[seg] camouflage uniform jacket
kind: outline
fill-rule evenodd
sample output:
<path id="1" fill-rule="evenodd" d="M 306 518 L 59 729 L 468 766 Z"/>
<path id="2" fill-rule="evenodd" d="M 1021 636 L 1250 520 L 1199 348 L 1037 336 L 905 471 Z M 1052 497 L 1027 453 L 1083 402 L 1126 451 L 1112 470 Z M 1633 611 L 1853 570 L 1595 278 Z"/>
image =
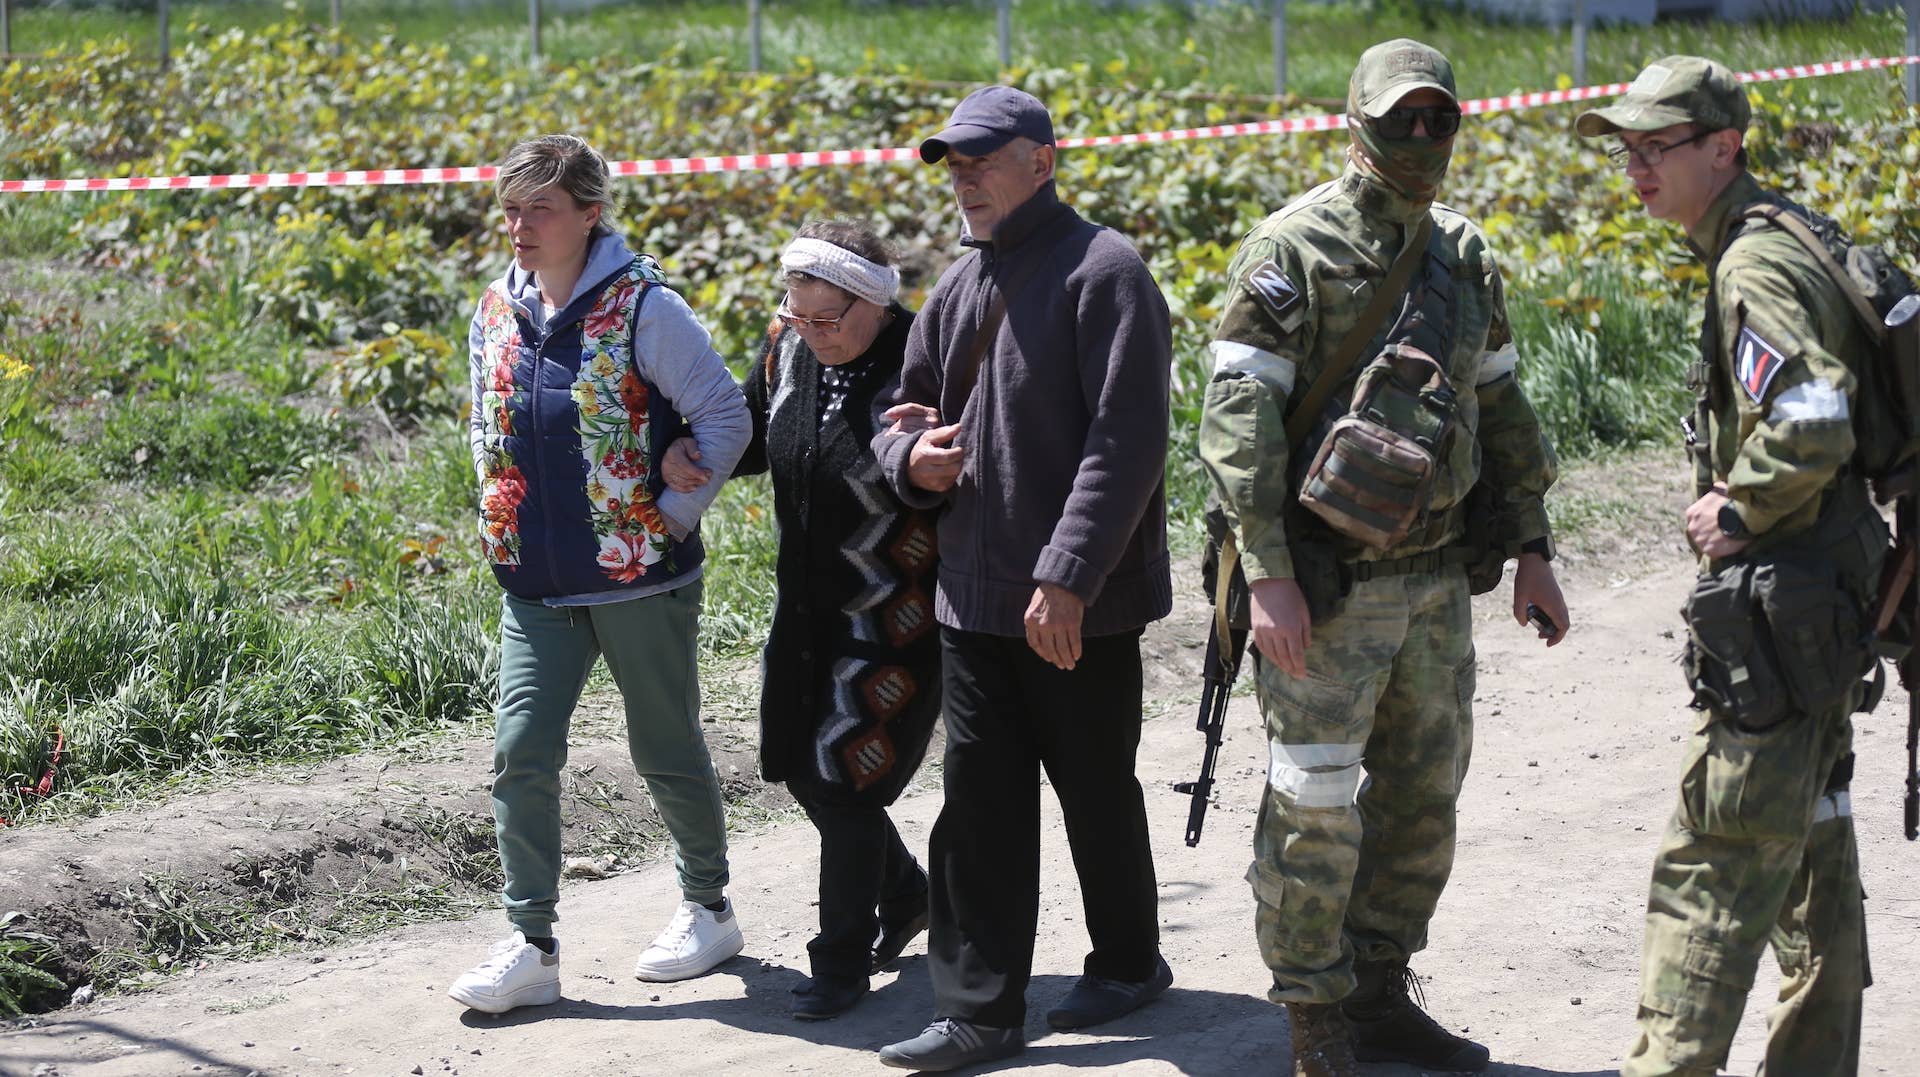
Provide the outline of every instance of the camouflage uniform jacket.
<path id="1" fill-rule="evenodd" d="M 1213 345 L 1214 373 L 1206 392 L 1199 448 L 1239 543 L 1248 580 L 1295 576 L 1287 529 L 1300 526 L 1305 515 L 1294 511 L 1297 484 L 1283 427 L 1361 314 L 1423 212 L 1432 214 L 1436 248 L 1453 278 L 1449 355 L 1441 357 L 1458 397 L 1457 425 L 1448 459 L 1443 459 L 1427 517 L 1395 548 L 1377 552 L 1316 527 L 1344 561 L 1392 560 L 1457 543 L 1465 532 L 1464 500 L 1484 473 L 1501 500 L 1495 543 L 1517 556 L 1521 545 L 1550 535 L 1542 497 L 1555 478 L 1556 462 L 1513 372 L 1515 360 L 1498 269 L 1477 226 L 1446 206 L 1409 203 L 1351 167 L 1338 179 L 1310 191 L 1263 221 L 1243 241 L 1229 268 L 1229 291 Z M 1389 317 L 1354 366 L 1355 374 L 1384 344 Z"/>
<path id="2" fill-rule="evenodd" d="M 1820 231 L 1833 224 L 1764 189 L 1745 172 L 1721 193 L 1689 235 L 1689 243 L 1709 268 L 1711 287 L 1702 333 L 1702 359 L 1688 379 L 1702 400 L 1694 421 L 1700 443 L 1693 447 L 1698 493 L 1721 481 L 1760 548 L 1784 542 L 1813 525 L 1856 448 L 1852 402 L 1858 385 L 1854 368 L 1869 351 L 1849 301 L 1818 261 L 1786 230 L 1762 221 L 1737 222 L 1740 210 L 1760 201 L 1789 207 Z"/>

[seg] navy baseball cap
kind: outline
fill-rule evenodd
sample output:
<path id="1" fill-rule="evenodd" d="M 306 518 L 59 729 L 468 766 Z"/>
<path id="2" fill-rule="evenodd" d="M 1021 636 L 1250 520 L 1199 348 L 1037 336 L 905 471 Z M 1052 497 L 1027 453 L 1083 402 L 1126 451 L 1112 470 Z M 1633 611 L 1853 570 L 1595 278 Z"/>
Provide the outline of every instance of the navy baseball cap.
<path id="1" fill-rule="evenodd" d="M 1015 137 L 1025 137 L 1041 144 L 1053 144 L 1055 140 L 1050 116 L 1044 105 L 1032 95 L 1010 86 L 991 85 L 970 93 L 953 111 L 943 129 L 921 143 L 918 154 L 927 163 L 938 163 L 950 150 L 971 156 L 990 154 Z"/>

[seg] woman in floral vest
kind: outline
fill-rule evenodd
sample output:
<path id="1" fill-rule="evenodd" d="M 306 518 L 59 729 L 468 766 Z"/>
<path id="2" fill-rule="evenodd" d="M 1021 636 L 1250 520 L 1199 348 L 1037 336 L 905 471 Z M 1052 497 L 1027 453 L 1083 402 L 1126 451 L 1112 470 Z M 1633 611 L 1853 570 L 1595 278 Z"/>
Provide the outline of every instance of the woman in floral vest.
<path id="1" fill-rule="evenodd" d="M 762 776 L 785 784 L 820 832 L 819 933 L 808 945 L 812 977 L 794 992 L 793 1017 L 818 1021 L 851 1008 L 869 989 L 869 974 L 892 961 L 927 924 L 927 878 L 885 812 L 922 762 L 940 703 L 940 650 L 932 606 L 936 543 L 933 515 L 904 505 L 887 489 L 869 445 L 875 431 L 872 404 L 897 382 L 913 313 L 895 300 L 900 279 L 886 246 L 865 223 L 817 220 L 804 225 L 780 257 L 786 292 L 745 387 L 755 435 L 735 474 L 771 471 L 779 539 L 775 612 L 764 654 L 760 711 Z M 693 488 L 708 472 L 693 466 L 683 472 L 678 451 L 668 452 L 668 482 Z M 698 448 L 713 473 L 727 470 L 701 439 Z"/>
<path id="2" fill-rule="evenodd" d="M 741 951 L 742 935 L 724 891 L 729 881 L 722 799 L 699 723 L 695 652 L 703 556 L 697 525 L 720 482 L 667 490 L 658 470 L 661 452 L 678 431 L 689 427 L 708 458 L 728 471 L 751 436 L 744 400 L 703 328 L 651 258 L 636 255 L 610 227 L 607 163 L 580 138 L 555 134 L 517 144 L 497 172 L 496 193 L 515 259 L 482 296 L 469 333 L 472 404 L 468 435 L 481 488 L 479 529 L 487 557 L 505 590 L 492 800 L 505 880 L 503 901 L 514 932 L 450 987 L 449 995 L 470 1007 L 492 1013 L 559 999 L 558 946 L 553 934 L 561 853 L 559 787 L 570 717 L 595 658 L 603 656 L 624 700 L 631 755 L 672 837 L 683 898 L 664 931 L 640 954 L 634 974 L 644 981 L 676 980 L 699 975 Z"/>

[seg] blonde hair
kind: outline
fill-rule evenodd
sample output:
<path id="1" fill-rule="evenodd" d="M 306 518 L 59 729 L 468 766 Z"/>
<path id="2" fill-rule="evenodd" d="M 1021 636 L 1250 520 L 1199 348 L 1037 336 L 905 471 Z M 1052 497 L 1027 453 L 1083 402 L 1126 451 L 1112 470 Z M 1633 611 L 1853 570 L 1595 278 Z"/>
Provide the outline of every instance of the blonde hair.
<path id="1" fill-rule="evenodd" d="M 496 200 L 503 202 L 512 199 L 523 199 L 542 189 L 556 187 L 567 194 L 580 207 L 599 205 L 602 211 L 591 233 L 596 237 L 612 233 L 609 220 L 612 210 L 608 167 L 604 158 L 584 140 L 574 135 L 556 134 L 526 139 L 515 145 L 498 168 L 495 183 Z"/>

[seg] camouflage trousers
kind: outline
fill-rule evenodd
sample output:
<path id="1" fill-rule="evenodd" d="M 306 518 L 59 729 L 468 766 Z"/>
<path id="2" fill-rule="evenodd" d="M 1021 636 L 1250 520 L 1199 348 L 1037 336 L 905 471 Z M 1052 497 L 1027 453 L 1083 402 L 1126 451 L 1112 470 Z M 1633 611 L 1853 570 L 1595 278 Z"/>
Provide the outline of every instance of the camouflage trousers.
<path id="1" fill-rule="evenodd" d="M 1314 625 L 1306 655 L 1307 677 L 1297 679 L 1260 660 L 1257 685 L 1270 745 L 1269 781 L 1256 826 L 1255 859 L 1247 875 L 1257 902 L 1256 931 L 1274 982 L 1268 996 L 1276 1003 L 1338 1001 L 1355 989 L 1354 960 L 1404 960 L 1426 944 L 1426 931 L 1453 864 L 1456 802 L 1471 755 L 1474 666 L 1469 597 L 1462 568 L 1359 581 L 1336 614 Z"/>
<path id="2" fill-rule="evenodd" d="M 1771 944 L 1783 976 L 1778 1003 L 1771 1012 L 1762 1077 L 1817 1077 L 1857 1073 L 1863 991 L 1870 980 L 1856 845 L 1846 790 L 1828 788 L 1832 768 L 1850 751 L 1853 700 L 1824 714 L 1796 715 L 1762 733 L 1746 732 L 1708 712 L 1689 740 L 1677 807 L 1654 863 L 1644 945 L 1638 1036 L 1621 1069 L 1625 1077 L 1713 1075 L 1725 1063 L 1764 948 Z"/>

